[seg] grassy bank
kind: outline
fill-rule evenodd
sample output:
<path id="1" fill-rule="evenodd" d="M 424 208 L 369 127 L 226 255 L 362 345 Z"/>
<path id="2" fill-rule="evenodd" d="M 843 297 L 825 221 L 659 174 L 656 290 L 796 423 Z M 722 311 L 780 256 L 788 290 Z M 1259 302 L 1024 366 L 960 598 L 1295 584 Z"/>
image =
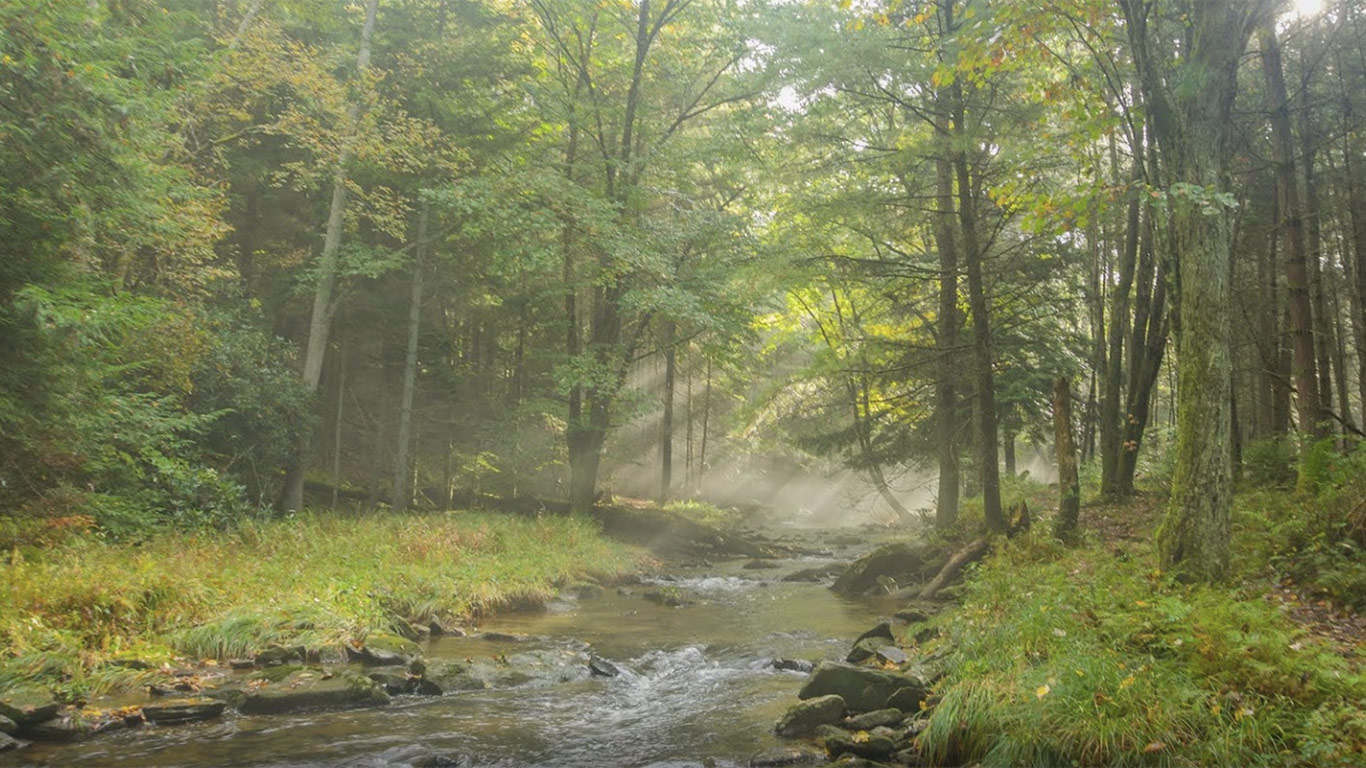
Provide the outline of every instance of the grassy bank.
<path id="1" fill-rule="evenodd" d="M 1361 638 L 1329 631 L 1305 617 L 1307 607 L 1326 617 L 1345 615 L 1332 609 L 1363 597 L 1356 585 L 1364 564 L 1353 543 L 1332 527 L 1349 516 L 1348 494 L 1296 495 L 1285 490 L 1241 494 L 1235 514 L 1235 577 L 1225 586 L 1180 585 L 1159 572 L 1152 542 L 1160 500 L 1082 510 L 1093 525 L 1083 545 L 1070 549 L 1049 538 L 1046 525 L 1014 540 L 998 542 L 995 553 L 970 575 L 961 607 L 938 617 L 940 636 L 925 649 L 946 652 L 950 671 L 938 687 L 942 697 L 921 740 L 922 750 L 939 765 L 979 762 L 985 766 L 1127 765 L 1355 765 L 1366 763 L 1366 680 L 1357 657 Z"/>
<path id="2" fill-rule="evenodd" d="M 77 536 L 53 548 L 26 555 L 13 551 L 0 571 L 0 689 L 37 682 L 75 699 L 141 683 L 157 672 L 131 669 L 127 661 L 170 662 L 175 658 L 222 659 L 245 656 L 273 642 L 331 649 L 371 633 L 401 631 L 403 622 L 464 621 L 492 611 L 540 601 L 565 582 L 628 573 L 639 561 L 639 553 L 604 539 L 591 521 L 568 517 L 525 518 L 473 512 L 417 514 L 304 514 L 285 520 L 251 523 L 226 533 L 170 534 L 136 544 L 113 543 L 91 536 Z"/>

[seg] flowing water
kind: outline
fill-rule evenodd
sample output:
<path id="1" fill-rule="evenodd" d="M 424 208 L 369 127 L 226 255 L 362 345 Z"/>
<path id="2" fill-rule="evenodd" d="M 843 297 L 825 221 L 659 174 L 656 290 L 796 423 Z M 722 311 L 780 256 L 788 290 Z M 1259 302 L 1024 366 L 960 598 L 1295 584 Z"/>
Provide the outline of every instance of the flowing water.
<path id="1" fill-rule="evenodd" d="M 782 575 L 836 558 L 779 560 L 780 570 L 744 570 L 742 561 L 676 568 L 659 581 L 694 604 L 670 608 L 642 599 L 650 583 L 578 601 L 555 601 L 544 613 L 504 615 L 491 620 L 480 629 L 528 636 L 522 643 L 500 644 L 477 638 L 436 638 L 424 649 L 428 660 L 476 658 L 523 650 L 590 649 L 622 670 L 616 678 L 593 677 L 560 684 L 450 694 L 433 698 L 399 697 L 389 707 L 285 716 L 229 715 L 216 722 L 138 729 L 105 735 L 80 745 L 36 745 L 0 759 L 0 765 L 226 768 L 230 766 L 405 768 L 424 756 L 438 755 L 470 767 L 622 767 L 744 766 L 755 752 L 777 744 L 771 725 L 793 701 L 805 675 L 771 668 L 772 658 L 829 659 L 843 657 L 852 639 L 893 606 L 877 600 L 841 598 L 821 584 L 781 582 Z M 835 553 L 845 560 L 869 545 Z"/>

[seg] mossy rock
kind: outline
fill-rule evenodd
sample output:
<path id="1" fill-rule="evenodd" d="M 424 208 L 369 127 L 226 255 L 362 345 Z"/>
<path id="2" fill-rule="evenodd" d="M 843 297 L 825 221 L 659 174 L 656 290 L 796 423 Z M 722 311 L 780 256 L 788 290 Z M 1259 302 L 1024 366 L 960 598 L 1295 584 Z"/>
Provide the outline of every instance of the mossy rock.
<path id="1" fill-rule="evenodd" d="M 844 714 L 846 705 L 843 698 L 837 695 L 826 695 L 802 701 L 794 705 L 779 719 L 774 730 L 777 735 L 787 738 L 796 738 L 808 735 L 814 732 L 818 726 L 836 724 Z"/>
<path id="2" fill-rule="evenodd" d="M 142 712 L 144 717 L 150 722 L 160 725 L 178 724 L 212 719 L 221 716 L 226 706 L 226 702 L 207 698 L 196 697 L 162 701 L 156 704 L 144 706 Z"/>
<path id="3" fill-rule="evenodd" d="M 0 697 L 0 714 L 8 718 L 20 727 L 39 723 L 55 718 L 61 706 L 48 692 L 30 688 L 12 690 Z"/>
<path id="4" fill-rule="evenodd" d="M 322 709 L 341 709 L 388 704 L 391 699 L 381 685 L 365 676 L 348 671 L 328 673 L 312 669 L 305 669 L 294 673 L 277 682 L 265 684 L 247 692 L 239 708 L 245 714 L 279 714 Z"/>
<path id="5" fill-rule="evenodd" d="M 822 662 L 815 669 L 799 693 L 799 698 L 808 699 L 835 693 L 843 697 L 849 710 L 856 712 L 863 712 L 886 708 L 889 698 L 905 689 L 911 690 L 900 694 L 900 700 L 904 701 L 917 695 L 923 698 L 926 687 L 923 681 L 911 676 L 889 671 L 837 662 Z"/>

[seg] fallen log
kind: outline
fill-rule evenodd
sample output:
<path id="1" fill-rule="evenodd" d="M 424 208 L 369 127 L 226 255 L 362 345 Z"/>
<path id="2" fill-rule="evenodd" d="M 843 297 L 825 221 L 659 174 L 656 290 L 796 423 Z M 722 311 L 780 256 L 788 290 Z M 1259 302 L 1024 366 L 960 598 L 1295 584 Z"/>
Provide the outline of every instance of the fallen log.
<path id="1" fill-rule="evenodd" d="M 957 551 L 941 569 L 935 577 L 925 587 L 919 596 L 923 599 L 931 599 L 952 580 L 956 577 L 964 566 L 981 558 L 989 551 L 990 541 L 985 536 L 972 541 Z"/>

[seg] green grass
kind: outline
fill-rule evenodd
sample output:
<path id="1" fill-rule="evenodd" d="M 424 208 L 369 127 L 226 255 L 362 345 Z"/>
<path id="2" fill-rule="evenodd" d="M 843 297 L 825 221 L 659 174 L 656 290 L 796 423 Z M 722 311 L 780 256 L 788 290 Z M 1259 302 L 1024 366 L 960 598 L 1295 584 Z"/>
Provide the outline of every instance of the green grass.
<path id="1" fill-rule="evenodd" d="M 0 570 L 0 689 L 37 683 L 73 699 L 144 683 L 148 674 L 110 663 L 121 658 L 167 663 L 177 656 L 193 659 L 222 659 L 248 655 L 274 642 L 331 650 L 372 633 L 400 630 L 404 621 L 467 620 L 498 610 L 539 602 L 563 582 L 623 574 L 638 565 L 639 553 L 604 539 L 592 522 L 574 517 L 519 518 L 489 513 L 459 512 L 420 514 L 303 514 L 287 520 L 249 523 L 227 533 L 169 534 L 138 544 L 113 543 L 94 537 L 78 537 L 38 554 L 13 552 Z"/>
<path id="2" fill-rule="evenodd" d="M 932 644 L 948 649 L 951 672 L 938 686 L 942 697 L 919 744 L 934 763 L 980 761 L 984 766 L 1355 765 L 1366 763 L 1366 714 L 1358 706 L 1366 697 L 1366 678 L 1336 651 L 1294 624 L 1277 602 L 1266 598 L 1276 571 L 1258 558 L 1278 548 L 1267 542 L 1281 533 L 1267 525 L 1264 496 L 1240 497 L 1236 541 L 1240 572 L 1235 586 L 1183 586 L 1156 571 L 1156 557 L 1147 541 L 1122 541 L 1118 546 L 1094 540 L 1072 550 L 1048 539 L 1046 524 L 1015 540 L 998 542 L 997 551 L 971 573 L 962 606 L 937 618 L 942 634 Z"/>

